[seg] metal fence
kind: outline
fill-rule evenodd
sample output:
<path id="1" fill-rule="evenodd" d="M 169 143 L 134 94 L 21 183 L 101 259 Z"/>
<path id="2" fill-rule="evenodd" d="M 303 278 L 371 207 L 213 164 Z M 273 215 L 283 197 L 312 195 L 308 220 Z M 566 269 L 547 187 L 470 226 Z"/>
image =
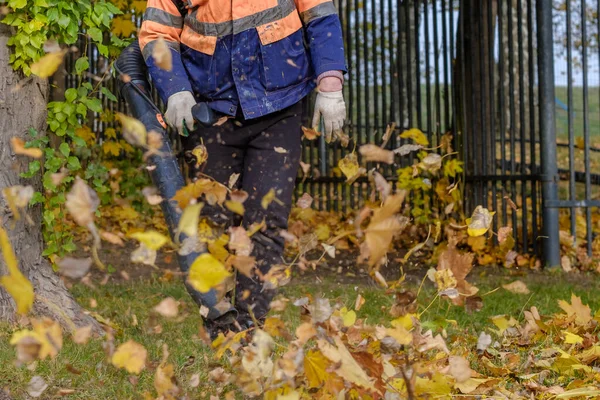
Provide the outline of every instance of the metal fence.
<path id="1" fill-rule="evenodd" d="M 379 143 L 389 124 L 394 123 L 397 128 L 388 144 L 389 149 L 405 144 L 397 135 L 406 129 L 416 127 L 426 133 L 432 147 L 437 146 L 445 133 L 452 133 L 455 146 L 465 164 L 464 183 L 464 210 L 467 214 L 480 204 L 498 213 L 493 229 L 511 225 L 520 250 L 544 254 L 546 263 L 559 265 L 559 229 L 567 230 L 576 238 L 586 241 L 588 252 L 592 251 L 594 214 L 600 206 L 600 21 L 600 1 L 560 0 L 337 0 L 337 4 L 343 28 L 349 73 L 345 88 L 348 108 L 348 131 L 358 144 Z M 359 207 L 372 189 L 366 178 L 347 186 L 336 165 L 351 150 L 314 141 L 305 143 L 303 161 L 311 167 L 308 175 L 298 180 L 297 194 L 311 193 L 318 209 L 348 210 Z M 397 181 L 397 169 L 414 164 L 413 155 L 397 159 L 397 164 L 378 169 L 391 182 Z M 99 134 L 105 127 L 96 115 L 92 127 Z M 101 61 L 90 48 L 88 56 L 93 66 Z M 112 104 L 105 98 L 106 108 L 123 109 L 123 104 Z M 66 86 L 76 85 L 75 79 L 66 77 Z"/>

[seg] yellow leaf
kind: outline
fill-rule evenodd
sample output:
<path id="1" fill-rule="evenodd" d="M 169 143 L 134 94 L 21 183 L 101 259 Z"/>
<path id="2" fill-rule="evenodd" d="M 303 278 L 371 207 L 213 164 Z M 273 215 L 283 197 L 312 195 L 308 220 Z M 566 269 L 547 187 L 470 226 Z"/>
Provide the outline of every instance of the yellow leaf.
<path id="1" fill-rule="evenodd" d="M 133 22 L 130 14 L 124 14 L 124 15 L 114 18 L 112 24 L 112 33 L 119 36 L 124 37 L 128 37 L 137 30 L 136 26 Z"/>
<path id="2" fill-rule="evenodd" d="M 421 399 L 422 395 L 426 395 L 431 398 L 449 398 L 452 391 L 452 387 L 449 382 L 449 377 L 442 374 L 436 371 L 431 379 L 426 378 L 416 377 L 415 386 L 415 392 Z"/>
<path id="3" fill-rule="evenodd" d="M 105 141 L 102 145 L 102 149 L 104 153 L 108 155 L 119 156 L 121 151 L 121 147 L 118 142 L 110 141 Z"/>
<path id="4" fill-rule="evenodd" d="M 386 334 L 394 339 L 398 344 L 403 345 L 409 345 L 413 339 L 413 335 L 402 326 L 403 325 L 398 324 L 393 328 L 386 328 Z"/>
<path id="5" fill-rule="evenodd" d="M 352 356 L 339 336 L 333 337 L 334 345 L 323 339 L 318 339 L 317 342 L 319 348 L 325 357 L 338 367 L 333 371 L 338 375 L 347 381 L 370 390 L 378 392 L 374 385 L 372 378 L 370 378 L 364 370 Z"/>
<path id="6" fill-rule="evenodd" d="M 340 159 L 338 163 L 338 167 L 346 177 L 348 181 L 355 177 L 355 176 L 359 174 L 359 166 L 357 158 L 355 153 L 351 153 L 346 155 L 343 159 Z"/>
<path id="7" fill-rule="evenodd" d="M 208 154 L 206 146 L 202 144 L 200 144 L 193 149 L 191 153 L 196 159 L 196 168 L 198 168 L 207 161 L 208 157 Z"/>
<path id="8" fill-rule="evenodd" d="M 189 271 L 188 281 L 194 288 L 202 293 L 207 293 L 213 288 L 219 285 L 227 278 L 232 275 L 225 269 L 223 264 L 211 254 L 205 253 L 198 256 L 192 265 Z"/>
<path id="9" fill-rule="evenodd" d="M 147 143 L 147 132 L 145 127 L 143 123 L 136 119 L 128 116 L 117 111 L 116 117 L 121 124 L 122 128 L 122 132 L 123 136 L 127 142 L 133 146 L 145 146 Z"/>
<path id="10" fill-rule="evenodd" d="M 245 208 L 242 203 L 234 201 L 229 200 L 225 202 L 225 207 L 231 211 L 239 215 L 243 216 L 245 212 Z"/>
<path id="11" fill-rule="evenodd" d="M 558 302 L 561 309 L 565 311 L 569 317 L 575 316 L 575 322 L 579 325 L 583 326 L 588 324 L 592 320 L 591 311 L 589 306 L 583 304 L 580 298 L 572 294 L 571 305 L 565 301 L 561 300 Z"/>
<path id="12" fill-rule="evenodd" d="M 169 242 L 169 239 L 160 233 L 155 231 L 149 231 L 145 232 L 138 232 L 130 234 L 129 237 L 137 240 L 143 244 L 148 248 L 156 251 Z"/>
<path id="13" fill-rule="evenodd" d="M 80 128 L 76 129 L 75 133 L 77 137 L 83 139 L 86 143 L 90 144 L 96 141 L 96 136 L 89 126 L 85 125 Z M 105 130 L 105 137 L 110 138 L 111 136 L 111 131 L 114 132 L 114 128 L 109 128 Z M 114 137 L 113 135 L 113 139 L 116 135 L 116 132 Z"/>
<path id="14" fill-rule="evenodd" d="M 9 344 L 17 346 L 17 356 L 20 361 L 26 362 L 30 362 L 36 359 L 44 359 L 47 357 L 54 358 L 58 353 L 62 347 L 63 343 L 62 331 L 58 323 L 47 318 L 40 320 L 32 320 L 33 330 L 22 330 L 14 333 Z"/>
<path id="15" fill-rule="evenodd" d="M 18 267 L 18 263 L 13 249 L 10 242 L 8 235 L 4 229 L 0 227 L 0 246 L 8 271 L 8 275 L 0 277 L 0 283 L 13 298 L 17 306 L 17 311 L 21 314 L 27 314 L 33 305 L 34 295 L 33 286 L 25 276 L 21 272 Z"/>
<path id="16" fill-rule="evenodd" d="M 305 126 L 301 126 L 302 130 L 306 139 L 311 141 L 315 139 L 320 136 L 320 133 L 314 129 L 303 127 Z"/>
<path id="17" fill-rule="evenodd" d="M 12 137 L 10 140 L 12 148 L 15 154 L 22 155 L 38 159 L 42 157 L 43 153 L 41 149 L 33 147 L 27 148 L 25 146 L 25 142 L 20 138 L 16 137 Z"/>
<path id="18" fill-rule="evenodd" d="M 309 350 L 306 354 L 304 360 L 304 366 L 305 374 L 308 384 L 308 388 L 319 388 L 324 384 L 329 374 L 327 370 L 331 363 L 319 350 Z"/>
<path id="19" fill-rule="evenodd" d="M 274 189 L 270 189 L 268 193 L 263 197 L 261 201 L 261 205 L 263 209 L 267 209 L 270 204 L 276 199 L 276 194 Z"/>
<path id="20" fill-rule="evenodd" d="M 423 146 L 428 146 L 429 142 L 426 136 L 421 130 L 414 128 L 403 132 L 400 136 L 400 138 L 409 139 L 413 140 L 416 143 Z"/>
<path id="21" fill-rule="evenodd" d="M 355 324 L 357 316 L 356 317 L 356 312 L 353 310 L 349 310 L 345 307 L 339 310 L 345 327 L 349 327 Z"/>
<path id="22" fill-rule="evenodd" d="M 147 350 L 141 345 L 131 340 L 129 340 L 118 347 L 112 357 L 111 361 L 114 366 L 125 369 L 130 373 L 139 374 L 145 367 L 147 355 Z"/>
<path id="23" fill-rule="evenodd" d="M 216 204 L 223 205 L 226 199 L 228 191 L 226 186 L 209 179 L 198 179 L 197 181 L 186 186 L 176 192 L 172 199 L 178 202 L 179 207 L 183 209 L 187 207 L 190 203 L 195 201 L 200 197 L 204 195 L 208 204 L 212 205 Z"/>
<path id="24" fill-rule="evenodd" d="M 489 229 L 492 223 L 492 219 L 496 212 L 491 212 L 487 209 L 479 205 L 474 211 L 471 218 L 467 218 L 466 221 L 468 228 L 467 232 L 469 236 L 481 236 L 485 234 Z"/>
<path id="25" fill-rule="evenodd" d="M 583 343 L 583 338 L 580 336 L 567 331 L 565 331 L 564 334 L 565 334 L 565 338 L 564 343 L 569 344 L 579 344 Z"/>
<path id="26" fill-rule="evenodd" d="M 510 327 L 509 320 L 503 315 L 499 315 L 501 316 L 495 316 L 491 318 L 493 323 L 499 328 L 500 332 L 500 334 L 502 334 Z"/>
<path id="27" fill-rule="evenodd" d="M 64 57 L 68 50 L 60 50 L 62 51 L 52 52 L 47 54 L 42 57 L 30 67 L 33 74 L 41 78 L 47 78 L 53 75 L 57 70 L 62 63 Z"/>
<path id="28" fill-rule="evenodd" d="M 174 399 L 174 395 L 178 393 L 178 389 L 174 382 L 174 368 L 172 364 L 163 362 L 157 367 L 155 374 L 154 382 L 154 386 L 159 396 L 161 396 L 166 399 Z"/>
<path id="29" fill-rule="evenodd" d="M 184 211 L 180 219 L 177 231 L 179 235 L 182 232 L 188 236 L 196 236 L 198 233 L 199 222 L 200 212 L 203 206 L 202 202 L 196 204 L 187 206 Z"/>
<path id="30" fill-rule="evenodd" d="M 156 65 L 161 69 L 167 71 L 171 71 L 173 66 L 172 61 L 172 53 L 164 38 L 161 35 L 155 43 L 154 47 L 152 49 L 152 56 L 154 60 Z"/>

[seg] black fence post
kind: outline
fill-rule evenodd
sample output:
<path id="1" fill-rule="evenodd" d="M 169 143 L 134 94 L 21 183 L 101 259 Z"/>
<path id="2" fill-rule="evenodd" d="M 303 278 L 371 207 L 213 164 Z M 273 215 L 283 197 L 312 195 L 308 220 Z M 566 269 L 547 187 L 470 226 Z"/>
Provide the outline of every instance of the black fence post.
<path id="1" fill-rule="evenodd" d="M 556 202 L 558 198 L 558 186 L 557 151 L 554 101 L 555 97 L 553 34 L 553 7 L 552 0 L 537 0 L 536 10 L 537 14 L 539 92 L 540 112 L 541 148 L 542 192 L 543 250 L 544 262 L 547 267 L 560 267 L 559 217 L 558 208 L 549 207 L 547 202 Z"/>

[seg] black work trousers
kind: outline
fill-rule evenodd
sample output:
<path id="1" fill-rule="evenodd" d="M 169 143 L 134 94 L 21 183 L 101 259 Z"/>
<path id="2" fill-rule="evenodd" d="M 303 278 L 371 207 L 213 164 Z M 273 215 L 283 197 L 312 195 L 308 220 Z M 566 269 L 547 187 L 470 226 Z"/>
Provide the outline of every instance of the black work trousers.
<path id="1" fill-rule="evenodd" d="M 227 186 L 232 174 L 240 174 L 234 189 L 242 189 L 250 195 L 244 203 L 245 212 L 241 222 L 246 229 L 254 223 L 264 223 L 264 228 L 252 236 L 253 247 L 252 256 L 256 257 L 258 269 L 265 275 L 273 265 L 283 263 L 284 240 L 279 231 L 286 229 L 292 201 L 292 197 L 301 156 L 301 137 L 302 102 L 275 113 L 257 119 L 247 120 L 239 116 L 234 119 L 229 119 L 224 125 L 200 129 L 186 138 L 182 138 L 183 146 L 187 154 L 202 142 L 207 147 L 208 161 L 197 169 L 195 165 L 195 159 L 188 159 L 192 181 L 205 174 Z M 257 318 L 261 320 L 267 312 L 275 291 L 264 289 L 262 280 L 257 276 L 251 279 L 238 272 L 235 293 L 235 306 L 239 313 L 241 319 L 247 318 L 249 306 Z M 220 225 L 239 224 L 239 219 L 231 212 L 219 206 L 210 207 L 204 206 L 203 215 Z M 278 201 L 272 201 L 265 210 L 260 203 L 273 188 Z"/>

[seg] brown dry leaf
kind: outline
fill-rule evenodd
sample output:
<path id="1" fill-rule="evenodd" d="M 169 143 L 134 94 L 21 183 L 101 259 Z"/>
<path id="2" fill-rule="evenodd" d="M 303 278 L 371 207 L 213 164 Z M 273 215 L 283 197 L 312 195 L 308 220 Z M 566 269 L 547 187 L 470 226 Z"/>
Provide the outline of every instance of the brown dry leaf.
<path id="1" fill-rule="evenodd" d="M 504 289 L 516 294 L 529 294 L 530 292 L 525 283 L 519 280 L 518 280 L 508 284 L 506 284 L 502 286 Z"/>
<path id="2" fill-rule="evenodd" d="M 161 203 L 164 199 L 159 195 L 158 194 L 158 190 L 154 187 L 146 187 L 142 189 L 142 193 L 145 197 L 147 201 L 150 205 L 157 205 Z"/>
<path id="3" fill-rule="evenodd" d="M 47 357 L 54 358 L 62 348 L 63 342 L 62 331 L 58 323 L 47 318 L 40 320 L 34 319 L 31 321 L 33 329 L 31 331 L 27 330 L 16 331 L 11 337 L 10 344 L 16 346 L 17 354 L 17 359 L 21 362 L 29 363 L 37 359 L 43 360 Z"/>
<path id="4" fill-rule="evenodd" d="M 310 164 L 305 163 L 301 161 L 300 164 L 300 166 L 304 176 L 306 177 L 310 171 Z"/>
<path id="5" fill-rule="evenodd" d="M 364 370 L 352 356 L 344 344 L 340 337 L 336 335 L 332 338 L 335 345 L 331 344 L 327 341 L 322 339 L 317 340 L 318 347 L 322 354 L 336 366 L 334 372 L 345 380 L 356 385 L 367 389 L 373 392 L 379 392 L 374 385 L 374 380 L 368 376 Z"/>
<path id="6" fill-rule="evenodd" d="M 406 144 L 392 151 L 396 154 L 401 156 L 405 156 L 415 151 L 421 150 L 424 146 L 416 144 Z"/>
<path id="7" fill-rule="evenodd" d="M 437 271 L 450 270 L 457 282 L 456 288 L 461 296 L 452 300 L 455 304 L 459 305 L 463 304 L 464 298 L 475 295 L 479 290 L 475 287 L 470 285 L 465 279 L 473 267 L 474 253 L 463 253 L 455 248 L 449 248 L 439 255 Z"/>
<path id="8" fill-rule="evenodd" d="M 469 226 L 467 231 L 469 236 L 481 236 L 485 234 L 489 229 L 492 223 L 492 219 L 496 212 L 491 212 L 487 209 L 479 205 L 474 211 L 471 217 L 466 219 L 466 224 Z"/>
<path id="9" fill-rule="evenodd" d="M 357 311 L 359 311 L 365 303 L 366 301 L 366 299 L 360 294 L 359 293 L 356 299 L 354 309 Z"/>
<path id="10" fill-rule="evenodd" d="M 122 247 L 124 244 L 123 240 L 118 235 L 105 231 L 101 231 L 100 234 L 101 238 L 107 241 L 108 242 Z"/>
<path id="11" fill-rule="evenodd" d="M 306 309 L 310 312 L 313 322 L 317 323 L 321 323 L 327 321 L 331 316 L 333 312 L 329 299 L 319 297 L 314 300 L 314 302 L 306 306 Z"/>
<path id="12" fill-rule="evenodd" d="M 147 146 L 147 133 L 145 125 L 143 123 L 136 119 L 119 112 L 115 113 L 116 118 L 121 124 L 122 130 L 122 134 L 124 138 L 127 142 L 133 146 L 142 147 Z"/>
<path id="13" fill-rule="evenodd" d="M 92 258 L 88 257 L 83 259 L 69 257 L 65 257 L 57 261 L 56 263 L 59 268 L 59 273 L 71 279 L 81 279 L 88 273 L 93 262 Z"/>
<path id="14" fill-rule="evenodd" d="M 155 41 L 154 46 L 152 50 L 152 56 L 157 66 L 163 70 L 167 71 L 171 71 L 173 67 L 172 58 L 172 53 L 164 38 L 161 36 Z"/>
<path id="15" fill-rule="evenodd" d="M 228 246 L 231 251 L 235 252 L 236 255 L 249 256 L 253 249 L 253 244 L 247 232 L 244 227 L 238 226 L 236 227 L 230 227 L 229 232 L 230 236 Z"/>
<path id="16" fill-rule="evenodd" d="M 20 220 L 20 214 L 21 212 L 25 213 L 28 206 L 33 196 L 35 191 L 32 186 L 27 186 L 15 185 L 3 189 L 2 192 L 13 215 L 16 221 Z"/>
<path id="17" fill-rule="evenodd" d="M 439 154 L 435 153 L 430 153 L 419 163 L 419 167 L 427 171 L 432 172 L 436 172 L 441 168 L 442 164 L 442 158 Z"/>
<path id="18" fill-rule="evenodd" d="M 76 177 L 75 182 L 66 197 L 65 206 L 77 224 L 88 229 L 94 237 L 96 244 L 99 245 L 100 241 L 94 222 L 94 215 L 100 203 L 98 196 L 95 191 L 90 188 L 81 178 Z"/>
<path id="19" fill-rule="evenodd" d="M 132 252 L 130 256 L 130 260 L 134 263 L 139 263 L 147 265 L 154 266 L 156 261 L 157 255 L 157 251 L 149 248 L 143 243 L 140 243 L 139 247 Z"/>
<path id="20" fill-rule="evenodd" d="M 32 377 L 27 386 L 27 392 L 31 397 L 36 398 L 41 396 L 44 391 L 48 388 L 48 385 L 40 375 Z"/>
<path id="21" fill-rule="evenodd" d="M 457 383 L 461 383 L 465 382 L 473 376 L 473 372 L 468 361 L 464 357 L 454 356 L 450 356 L 449 361 L 449 369 L 450 375 L 452 375 Z"/>
<path id="22" fill-rule="evenodd" d="M 226 115 L 219 118 L 213 125 L 214 126 L 220 126 L 224 124 L 229 119 L 233 117 L 231 117 Z"/>
<path id="23" fill-rule="evenodd" d="M 506 241 L 508 237 L 512 236 L 512 228 L 507 226 L 508 227 L 503 227 L 499 228 L 497 235 L 498 235 L 498 240 L 499 244 L 502 244 Z"/>
<path id="24" fill-rule="evenodd" d="M 567 255 L 563 255 L 561 258 L 561 266 L 564 271 L 568 273 L 572 271 L 573 269 L 571 261 L 571 258 Z"/>
<path id="25" fill-rule="evenodd" d="M 189 385 L 191 388 L 195 388 L 199 386 L 200 382 L 200 374 L 197 373 L 192 375 L 189 381 Z"/>
<path id="26" fill-rule="evenodd" d="M 250 278 L 254 278 L 255 274 L 256 262 L 256 258 L 252 256 L 235 255 L 228 258 L 228 264 L 230 263 L 234 268 L 244 275 Z"/>
<path id="27" fill-rule="evenodd" d="M 317 332 L 313 324 L 309 322 L 304 322 L 296 328 L 295 334 L 300 345 L 305 345 L 312 337 L 316 336 Z"/>
<path id="28" fill-rule="evenodd" d="M 92 331 L 92 327 L 93 326 L 90 325 L 86 326 L 77 328 L 73 334 L 73 342 L 77 344 L 82 344 L 82 345 L 87 343 L 91 337 Z"/>
<path id="29" fill-rule="evenodd" d="M 171 364 L 164 361 L 157 367 L 155 374 L 154 381 L 154 386 L 159 396 L 166 400 L 175 399 L 175 396 L 179 393 L 179 389 L 176 385 L 174 368 L 175 367 Z"/>
<path id="30" fill-rule="evenodd" d="M 239 177 L 240 177 L 240 173 L 232 173 L 229 178 L 228 183 L 228 187 L 231 189 L 233 189 L 238 181 Z M 234 193 L 230 194 L 233 195 L 233 194 Z M 242 201 L 241 201 L 242 203 L 244 202 Z"/>
<path id="31" fill-rule="evenodd" d="M 13 152 L 18 155 L 23 155 L 34 158 L 38 159 L 42 157 L 43 153 L 41 149 L 33 147 L 27 148 L 25 147 L 25 143 L 22 138 L 15 137 L 11 137 L 10 141 Z"/>
<path id="32" fill-rule="evenodd" d="M 242 190 L 234 190 L 230 193 L 230 197 L 231 201 L 235 202 L 242 203 L 242 204 L 248 199 L 249 195 L 246 191 Z"/>
<path id="33" fill-rule="evenodd" d="M 118 368 L 124 368 L 130 373 L 139 374 L 145 367 L 147 355 L 147 350 L 141 345 L 131 340 L 130 340 L 120 345 L 119 345 L 111 359 L 112 364 Z"/>
<path id="34" fill-rule="evenodd" d="M 51 180 L 53 185 L 56 186 L 60 185 L 64 179 L 68 176 L 69 172 L 65 167 L 61 168 L 60 172 L 50 174 Z"/>
<path id="35" fill-rule="evenodd" d="M 227 194 L 227 187 L 217 182 L 207 179 L 200 179 L 195 182 L 188 185 L 181 189 L 173 196 L 173 200 L 177 201 L 180 208 L 184 209 L 191 203 L 195 203 L 200 196 L 205 196 L 207 203 L 211 205 L 218 204 L 222 206 L 226 200 Z"/>
<path id="36" fill-rule="evenodd" d="M 314 129 L 303 127 L 305 126 L 302 126 L 302 130 L 306 139 L 311 141 L 316 139 L 316 138 L 320 136 L 320 133 Z"/>
<path id="37" fill-rule="evenodd" d="M 372 266 L 379 262 L 387 252 L 394 236 L 402 230 L 407 225 L 408 221 L 400 218 L 396 215 L 400 210 L 405 198 L 406 192 L 402 191 L 398 194 L 388 197 L 381 208 L 375 210 L 368 226 L 365 230 L 365 243 L 369 252 L 369 265 Z"/>
<path id="38" fill-rule="evenodd" d="M 310 208 L 313 202 L 313 198 L 308 193 L 304 193 L 297 201 L 296 204 L 299 208 L 303 209 L 307 209 Z"/>
<path id="39" fill-rule="evenodd" d="M 178 312 L 179 302 L 172 297 L 168 297 L 160 302 L 158 305 L 153 308 L 153 310 L 162 316 L 168 318 L 175 318 L 178 316 Z"/>
<path id="40" fill-rule="evenodd" d="M 382 202 L 383 201 L 385 201 L 391 192 L 392 188 L 392 186 L 379 172 L 375 171 L 373 173 L 373 178 L 375 185 L 376 189 L 380 194 Z"/>
<path id="41" fill-rule="evenodd" d="M 381 162 L 389 164 L 394 164 L 394 152 L 387 150 L 375 145 L 371 144 L 365 144 L 360 147 L 359 152 L 363 157 L 363 161 L 368 162 Z"/>

